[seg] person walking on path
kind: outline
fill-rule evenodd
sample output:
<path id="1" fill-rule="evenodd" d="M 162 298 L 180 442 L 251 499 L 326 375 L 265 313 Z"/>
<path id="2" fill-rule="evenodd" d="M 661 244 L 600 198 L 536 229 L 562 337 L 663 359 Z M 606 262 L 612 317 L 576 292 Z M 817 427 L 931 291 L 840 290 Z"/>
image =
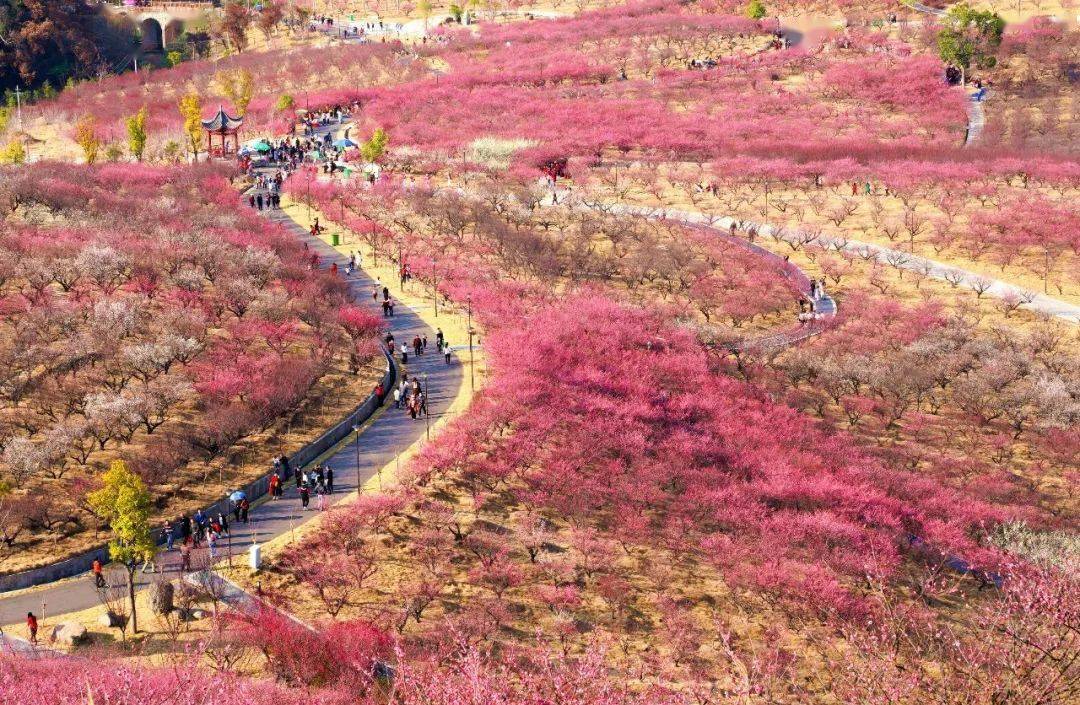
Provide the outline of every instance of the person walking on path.
<path id="1" fill-rule="evenodd" d="M 31 644 L 37 644 L 38 621 L 33 612 L 28 612 L 27 615 L 26 622 L 30 638 L 29 640 Z"/>
<path id="2" fill-rule="evenodd" d="M 162 533 L 165 539 L 167 550 L 172 552 L 174 544 L 174 530 L 172 524 L 166 520 L 162 527 Z"/>
<path id="3" fill-rule="evenodd" d="M 326 489 L 328 494 L 334 494 L 334 475 L 332 467 L 327 467 L 325 481 L 326 479 Z"/>
<path id="4" fill-rule="evenodd" d="M 154 562 L 155 554 L 152 549 L 143 554 L 143 565 L 140 571 L 144 574 L 148 572 L 152 573 L 156 573 L 157 569 L 155 561 Z"/>
<path id="5" fill-rule="evenodd" d="M 186 540 L 180 545 L 181 563 L 180 568 L 181 572 L 190 572 L 191 568 L 191 554 L 192 548 L 190 543 Z"/>
<path id="6" fill-rule="evenodd" d="M 300 491 L 300 497 L 303 509 L 306 510 L 309 508 L 310 492 L 306 484 L 301 486 Z"/>
<path id="7" fill-rule="evenodd" d="M 196 546 L 205 534 L 208 523 L 208 518 L 201 508 L 197 510 L 194 516 L 194 521 L 196 525 Z"/>
<path id="8" fill-rule="evenodd" d="M 441 351 L 444 345 L 445 337 L 440 327 L 439 329 L 438 327 L 436 335 L 436 345 L 437 349 Z"/>
<path id="9" fill-rule="evenodd" d="M 271 477 L 269 484 L 269 489 L 272 501 L 280 498 L 281 484 L 281 479 L 276 471 Z"/>
<path id="10" fill-rule="evenodd" d="M 250 504 L 246 497 L 240 501 L 241 511 L 241 521 L 246 524 L 249 523 L 249 519 L 248 515 L 250 507 Z"/>
<path id="11" fill-rule="evenodd" d="M 99 589 L 104 589 L 107 585 L 103 573 L 102 565 L 99 559 L 94 559 L 92 566 L 92 573 L 94 577 L 95 587 Z"/>

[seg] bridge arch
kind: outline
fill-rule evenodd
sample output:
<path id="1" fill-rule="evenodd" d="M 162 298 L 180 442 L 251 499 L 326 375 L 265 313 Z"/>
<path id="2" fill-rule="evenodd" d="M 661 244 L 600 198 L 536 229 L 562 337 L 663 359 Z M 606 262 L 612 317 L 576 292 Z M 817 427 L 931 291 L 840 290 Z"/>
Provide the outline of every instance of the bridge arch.
<path id="1" fill-rule="evenodd" d="M 181 19 L 174 18 L 167 21 L 163 26 L 162 38 L 164 47 L 169 45 L 180 37 L 184 30 L 184 21 Z"/>
<path id="2" fill-rule="evenodd" d="M 144 52 L 161 52 L 164 48 L 164 33 L 161 23 L 155 17 L 146 17 L 139 22 L 140 31 L 142 39 L 141 43 L 141 47 Z"/>

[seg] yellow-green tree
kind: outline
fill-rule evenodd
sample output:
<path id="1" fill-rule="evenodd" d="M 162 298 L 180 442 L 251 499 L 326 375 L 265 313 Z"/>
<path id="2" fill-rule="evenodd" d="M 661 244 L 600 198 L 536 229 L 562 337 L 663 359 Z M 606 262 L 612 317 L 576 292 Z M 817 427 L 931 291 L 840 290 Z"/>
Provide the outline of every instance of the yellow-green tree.
<path id="1" fill-rule="evenodd" d="M 146 125 L 148 114 L 147 108 L 144 106 L 133 116 L 127 117 L 125 121 L 128 137 L 128 146 L 131 153 L 138 162 L 142 161 L 147 141 Z"/>
<path id="2" fill-rule="evenodd" d="M 376 162 L 384 154 L 388 141 L 388 136 L 382 128 L 377 128 L 374 132 L 369 140 L 361 145 L 361 152 L 363 159 L 369 162 Z"/>
<path id="3" fill-rule="evenodd" d="M 23 164 L 26 160 L 26 151 L 22 142 L 17 139 L 13 139 L 7 143 L 7 145 L 0 150 L 0 164 Z"/>
<path id="4" fill-rule="evenodd" d="M 83 151 L 84 157 L 87 164 L 95 164 L 101 146 L 101 142 L 97 131 L 97 121 L 93 116 L 88 114 L 79 119 L 74 128 L 74 139 Z"/>
<path id="5" fill-rule="evenodd" d="M 230 97 L 234 104 L 240 116 L 246 115 L 247 109 L 253 97 L 254 91 L 254 80 L 252 75 L 247 69 L 238 69 L 234 72 L 233 89 L 234 93 Z"/>
<path id="6" fill-rule="evenodd" d="M 278 99 L 275 106 L 275 110 L 278 112 L 284 112 L 293 109 L 295 106 L 295 98 L 290 94 L 282 94 Z"/>
<path id="7" fill-rule="evenodd" d="M 251 73 L 245 69 L 219 70 L 214 76 L 213 80 L 218 92 L 231 101 L 236 108 L 240 116 L 245 115 L 254 93 L 254 80 Z"/>
<path id="8" fill-rule="evenodd" d="M 150 527 L 151 496 L 141 478 L 129 469 L 122 460 L 114 460 L 102 479 L 103 483 L 101 488 L 88 494 L 88 504 L 94 513 L 109 523 L 112 535 L 109 545 L 110 560 L 125 565 L 133 634 L 138 632 L 135 593 L 135 573 L 137 561 L 147 559 L 153 555 L 155 548 Z"/>
<path id="9" fill-rule="evenodd" d="M 767 14 L 767 10 L 762 0 L 751 0 L 747 6 L 746 11 L 747 16 L 752 19 L 759 20 L 765 18 Z"/>
<path id="10" fill-rule="evenodd" d="M 200 146 L 203 136 L 203 131 L 201 113 L 201 104 L 198 94 L 193 91 L 181 97 L 179 104 L 179 110 L 184 122 L 184 129 L 193 157 L 193 161 L 197 161 Z"/>

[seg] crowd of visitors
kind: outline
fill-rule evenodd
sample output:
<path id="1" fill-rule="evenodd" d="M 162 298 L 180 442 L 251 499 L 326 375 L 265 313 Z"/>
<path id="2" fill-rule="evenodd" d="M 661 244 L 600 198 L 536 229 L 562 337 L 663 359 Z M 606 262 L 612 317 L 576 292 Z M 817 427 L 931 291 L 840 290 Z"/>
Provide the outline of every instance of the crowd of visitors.
<path id="1" fill-rule="evenodd" d="M 801 327 L 822 317 L 822 313 L 818 309 L 818 303 L 827 297 L 825 289 L 826 282 L 824 276 L 821 279 L 810 279 L 809 296 L 800 296 L 798 300 L 799 310 L 798 321 Z"/>

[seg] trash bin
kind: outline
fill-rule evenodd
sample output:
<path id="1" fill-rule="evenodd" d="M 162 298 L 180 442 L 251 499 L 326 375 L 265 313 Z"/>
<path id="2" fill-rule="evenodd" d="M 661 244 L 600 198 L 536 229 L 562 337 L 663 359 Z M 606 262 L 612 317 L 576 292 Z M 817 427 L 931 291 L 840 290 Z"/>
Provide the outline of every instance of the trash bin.
<path id="1" fill-rule="evenodd" d="M 340 234 L 335 232 L 331 234 L 331 244 L 334 246 L 340 246 Z"/>
<path id="2" fill-rule="evenodd" d="M 257 544 L 252 544 L 249 549 L 249 567 L 253 570 L 259 570 L 261 565 L 261 546 Z"/>

